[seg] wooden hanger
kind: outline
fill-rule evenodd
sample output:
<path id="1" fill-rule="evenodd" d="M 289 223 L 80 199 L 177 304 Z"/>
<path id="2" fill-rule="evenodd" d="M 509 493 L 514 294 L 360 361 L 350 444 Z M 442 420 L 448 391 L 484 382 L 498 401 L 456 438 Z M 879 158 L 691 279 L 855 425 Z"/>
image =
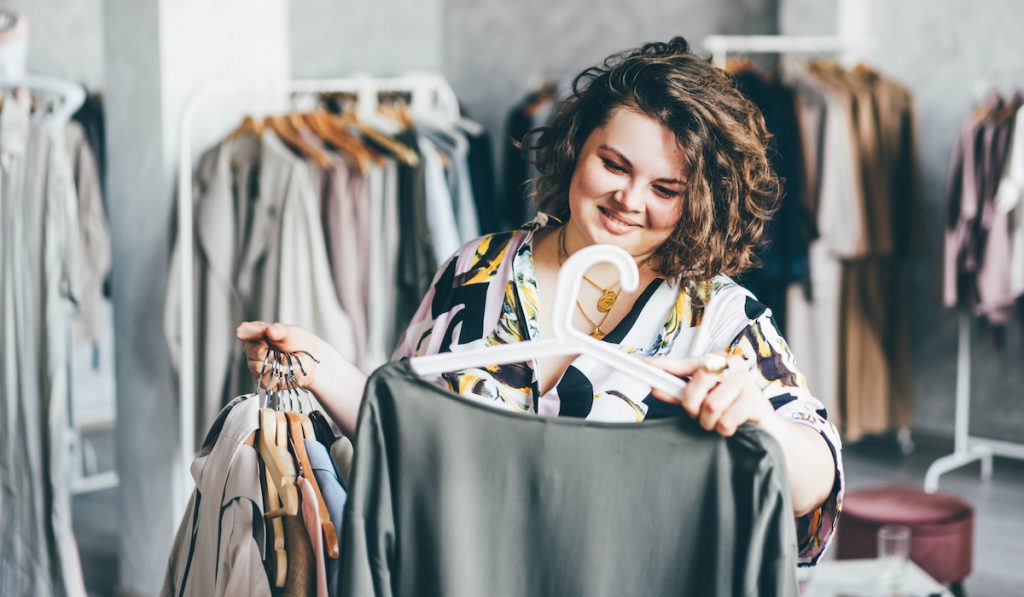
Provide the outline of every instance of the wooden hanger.
<path id="1" fill-rule="evenodd" d="M 274 565 L 275 577 L 273 581 L 275 587 L 284 587 L 286 583 L 287 557 L 285 546 L 285 540 L 283 532 L 283 523 L 279 517 L 271 520 L 272 532 L 274 539 L 274 544 L 272 548 L 274 552 Z M 273 484 L 265 482 L 261 484 L 265 491 L 264 496 L 264 507 L 279 504 L 279 497 Z M 259 433 L 255 431 L 246 438 L 244 443 L 255 449 L 254 437 Z"/>
<path id="2" fill-rule="evenodd" d="M 727 59 L 725 70 L 731 74 L 737 74 L 750 71 L 759 74 L 763 74 L 758 66 L 747 56 L 734 56 Z"/>
<path id="3" fill-rule="evenodd" d="M 263 485 L 265 489 L 265 517 L 269 519 L 272 526 L 275 576 L 273 580 L 275 587 L 281 588 L 285 586 L 287 578 L 287 552 L 285 542 L 284 526 L 281 516 L 287 510 L 282 505 L 280 487 L 271 470 L 274 461 L 279 458 L 276 447 L 276 436 L 277 432 L 276 417 L 271 409 L 264 408 L 260 410 L 260 425 L 258 446 L 264 465 L 263 472 L 265 476 Z M 294 483 L 290 486 L 294 489 Z"/>
<path id="4" fill-rule="evenodd" d="M 399 124 L 405 131 L 413 126 L 413 120 L 407 103 L 403 101 L 393 101 L 393 102 L 379 105 L 378 112 L 388 118 Z"/>
<path id="5" fill-rule="evenodd" d="M 550 81 L 543 84 L 536 92 L 524 109 L 524 113 L 533 118 L 534 118 L 539 110 L 547 103 L 555 100 L 557 88 L 555 83 Z"/>
<path id="6" fill-rule="evenodd" d="M 266 518 L 271 519 L 284 515 L 296 515 L 298 511 L 298 495 L 294 479 L 294 467 L 287 453 L 287 434 L 279 438 L 277 419 L 277 412 L 269 408 L 261 408 L 260 413 L 260 428 L 259 451 L 264 463 L 267 474 L 267 484 L 273 486 L 280 499 L 281 506 L 265 513 Z M 282 454 L 282 439 L 284 450 Z"/>
<path id="7" fill-rule="evenodd" d="M 244 135 L 261 136 L 264 127 L 264 123 L 255 119 L 247 114 L 237 128 L 230 134 L 230 138 L 234 139 Z"/>
<path id="8" fill-rule="evenodd" d="M 359 132 L 388 151 L 397 159 L 404 164 L 411 167 L 418 166 L 420 162 L 418 154 L 404 144 L 374 129 L 361 121 L 354 111 L 350 110 L 340 117 L 340 121 L 344 124 L 350 124 L 356 127 Z"/>
<path id="9" fill-rule="evenodd" d="M 998 123 L 1006 123 L 1015 118 L 1024 98 L 1019 90 L 1012 96 L 998 109 L 993 111 L 991 118 Z"/>
<path id="10" fill-rule="evenodd" d="M 336 560 L 340 554 L 338 540 L 335 528 L 330 518 L 329 513 L 308 457 L 304 442 L 306 438 L 303 426 L 303 419 L 309 420 L 303 414 L 295 412 L 287 412 L 287 418 L 292 447 L 300 466 L 300 471 L 304 472 L 303 477 L 311 484 L 315 494 L 318 508 L 325 549 L 328 557 Z M 315 440 L 315 436 L 309 438 Z"/>
<path id="11" fill-rule="evenodd" d="M 287 118 L 280 116 L 267 117 L 265 122 L 271 129 L 283 142 L 300 155 L 306 158 L 311 159 L 321 168 L 329 168 L 332 164 L 329 156 L 324 151 L 309 144 L 301 137 Z"/>
<path id="12" fill-rule="evenodd" d="M 351 123 L 347 123 L 337 115 L 329 112 L 322 112 L 321 120 L 330 129 L 334 131 L 343 138 L 351 139 L 354 149 L 363 153 L 367 158 L 369 162 L 379 165 L 383 165 L 386 159 L 385 155 L 379 152 L 376 148 L 369 145 L 358 134 L 354 134 L 348 129 Z"/>
<path id="13" fill-rule="evenodd" d="M 341 130 L 330 125 L 331 116 L 325 112 L 314 112 L 303 115 L 303 119 L 312 132 L 322 140 L 338 149 L 338 153 L 347 161 L 355 166 L 364 176 L 368 171 L 371 157 L 361 142 Z"/>

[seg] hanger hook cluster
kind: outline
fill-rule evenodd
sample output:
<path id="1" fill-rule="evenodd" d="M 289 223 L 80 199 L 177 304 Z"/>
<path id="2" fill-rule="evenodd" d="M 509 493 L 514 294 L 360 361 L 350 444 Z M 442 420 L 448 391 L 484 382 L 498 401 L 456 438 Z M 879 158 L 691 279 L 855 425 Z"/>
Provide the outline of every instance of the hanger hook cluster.
<path id="1" fill-rule="evenodd" d="M 257 392 L 264 397 L 264 404 L 272 408 L 290 411 L 305 411 L 310 403 L 307 395 L 305 407 L 302 400 L 303 396 L 308 394 L 300 385 L 296 373 L 301 372 L 304 376 L 308 374 L 299 355 L 304 355 L 310 358 L 314 363 L 319 364 L 320 360 L 307 351 L 284 352 L 274 348 L 269 348 L 266 353 L 256 380 Z"/>

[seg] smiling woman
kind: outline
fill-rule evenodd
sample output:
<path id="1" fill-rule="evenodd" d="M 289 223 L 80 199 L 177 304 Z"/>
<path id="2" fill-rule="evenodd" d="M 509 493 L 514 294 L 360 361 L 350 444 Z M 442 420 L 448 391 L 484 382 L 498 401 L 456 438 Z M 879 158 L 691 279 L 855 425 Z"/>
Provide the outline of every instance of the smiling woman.
<path id="1" fill-rule="evenodd" d="M 767 162 L 765 125 L 759 111 L 732 86 L 729 76 L 690 52 L 685 41 L 678 37 L 668 43 L 651 43 L 583 72 L 575 82 L 573 95 L 559 108 L 550 127 L 540 130 L 534 146 L 539 174 L 537 193 L 543 212 L 519 229 L 473 239 L 443 263 L 394 352 L 395 359 L 554 337 L 551 322 L 558 269 L 570 253 L 601 242 L 624 248 L 637 261 L 641 282 L 635 291 L 622 290 L 612 265 L 592 267 L 576 303 L 575 328 L 690 380 L 683 396 L 659 396 L 644 384 L 587 355 L 533 359 L 528 362 L 451 371 L 434 381 L 450 391 L 496 407 L 531 415 L 572 417 L 609 422 L 637 422 L 689 413 L 706 429 L 731 437 L 742 423 L 753 422 L 778 440 L 786 459 L 790 493 L 800 535 L 800 560 L 815 563 L 828 544 L 840 507 L 843 488 L 840 440 L 821 404 L 811 394 L 768 308 L 729 277 L 751 267 L 755 249 L 778 200 L 778 182 Z M 298 382 L 310 389 L 343 430 L 352 434 L 366 378 L 317 337 L 293 326 L 252 322 L 238 328 L 255 375 L 270 345 L 286 352 L 305 350 L 322 356 Z M 707 370 L 708 354 L 730 355 L 727 372 Z"/>
<path id="2" fill-rule="evenodd" d="M 691 52 L 682 37 L 667 43 L 649 43 L 637 50 L 617 55 L 581 73 L 573 83 L 574 94 L 561 105 L 551 124 L 529 133 L 539 175 L 536 181 L 538 203 L 543 211 L 570 220 L 569 244 L 578 236 L 591 242 L 612 242 L 632 252 L 657 252 L 656 271 L 679 282 L 706 280 L 718 274 L 736 275 L 754 266 L 754 255 L 766 223 L 778 206 L 779 182 L 767 159 L 768 134 L 760 111 L 733 86 L 727 74 Z M 649 196 L 664 200 L 647 205 L 654 219 L 647 225 L 648 237 L 624 245 L 610 237 L 597 240 L 586 232 L 593 227 L 572 219 L 593 220 L 587 212 L 594 209 L 605 219 L 634 229 L 639 222 L 626 215 Z M 607 200 L 588 207 L 597 196 L 607 196 Z M 598 176 L 602 170 L 611 176 Z"/>

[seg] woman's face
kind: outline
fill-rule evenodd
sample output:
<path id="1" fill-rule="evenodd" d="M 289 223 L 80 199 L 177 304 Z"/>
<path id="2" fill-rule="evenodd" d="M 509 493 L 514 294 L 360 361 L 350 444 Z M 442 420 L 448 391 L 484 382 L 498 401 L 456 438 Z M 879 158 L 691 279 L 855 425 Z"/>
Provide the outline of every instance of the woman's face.
<path id="1" fill-rule="evenodd" d="M 605 243 L 619 246 L 638 259 L 647 256 L 670 237 L 681 215 L 682 203 L 684 156 L 671 130 L 641 112 L 619 107 L 604 126 L 594 130 L 585 143 L 576 164 L 569 193 L 571 216 L 567 226 L 567 242 L 573 250 L 590 244 Z"/>

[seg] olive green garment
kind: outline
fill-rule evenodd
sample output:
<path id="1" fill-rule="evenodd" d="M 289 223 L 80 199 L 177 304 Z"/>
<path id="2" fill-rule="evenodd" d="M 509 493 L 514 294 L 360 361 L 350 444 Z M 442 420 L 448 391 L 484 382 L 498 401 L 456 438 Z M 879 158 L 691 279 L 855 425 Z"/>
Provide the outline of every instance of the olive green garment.
<path id="1" fill-rule="evenodd" d="M 417 377 L 405 359 L 380 368 L 369 378 L 359 421 L 348 504 L 344 521 L 340 594 L 357 596 L 525 596 L 796 595 L 796 535 L 780 446 L 764 432 L 747 424 L 729 439 L 704 431 L 687 415 L 637 424 L 598 423 L 575 419 L 539 417 L 498 410 L 451 393 Z"/>

